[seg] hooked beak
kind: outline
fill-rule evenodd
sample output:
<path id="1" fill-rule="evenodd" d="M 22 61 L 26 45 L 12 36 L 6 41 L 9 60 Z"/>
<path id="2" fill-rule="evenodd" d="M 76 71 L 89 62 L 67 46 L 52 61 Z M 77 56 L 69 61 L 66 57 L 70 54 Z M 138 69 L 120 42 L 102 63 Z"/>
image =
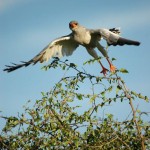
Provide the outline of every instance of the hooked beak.
<path id="1" fill-rule="evenodd" d="M 74 23 L 70 23 L 69 26 L 71 29 L 75 28 L 77 25 Z"/>

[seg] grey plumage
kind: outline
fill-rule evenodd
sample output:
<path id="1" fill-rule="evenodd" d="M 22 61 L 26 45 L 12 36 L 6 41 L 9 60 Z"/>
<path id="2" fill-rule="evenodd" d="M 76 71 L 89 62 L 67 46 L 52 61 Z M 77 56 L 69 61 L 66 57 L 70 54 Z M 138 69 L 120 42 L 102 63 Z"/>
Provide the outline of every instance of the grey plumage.
<path id="1" fill-rule="evenodd" d="M 121 46 L 126 44 L 129 45 L 136 45 L 136 46 L 140 45 L 140 42 L 127 39 L 123 38 L 118 34 L 120 34 L 120 30 L 116 28 L 108 29 L 103 29 L 105 28 L 99 29 L 88 29 L 80 25 L 79 24 L 79 23 L 75 21 L 71 21 L 69 24 L 69 26 L 72 32 L 71 34 L 58 38 L 49 43 L 40 53 L 30 60 L 26 62 L 22 62 L 21 64 L 14 64 L 11 66 L 6 65 L 6 67 L 3 71 L 10 72 L 22 67 L 26 67 L 31 64 L 36 64 L 37 62 L 41 62 L 48 61 L 50 58 L 55 57 L 69 56 L 74 52 L 76 48 L 80 45 L 84 46 L 87 50 L 88 53 L 95 58 L 98 58 L 98 56 L 94 48 L 97 48 L 103 55 L 108 61 L 111 67 L 112 64 L 108 58 L 108 56 L 107 52 L 104 48 L 99 42 L 102 38 L 106 40 L 106 41 L 109 46 L 111 45 L 115 46 L 117 45 L 121 45 Z M 107 70 L 106 67 L 105 69 L 99 60 L 101 67 L 102 65 L 104 76 Z"/>

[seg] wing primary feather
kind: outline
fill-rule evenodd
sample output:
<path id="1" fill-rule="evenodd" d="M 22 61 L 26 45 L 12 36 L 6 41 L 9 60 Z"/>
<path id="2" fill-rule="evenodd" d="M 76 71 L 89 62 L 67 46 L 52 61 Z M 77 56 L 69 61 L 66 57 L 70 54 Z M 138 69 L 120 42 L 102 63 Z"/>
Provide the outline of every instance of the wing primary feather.
<path id="1" fill-rule="evenodd" d="M 6 68 L 2 71 L 11 72 L 22 67 L 26 67 L 30 65 L 31 64 L 35 65 L 38 62 L 43 63 L 41 62 L 48 61 L 50 58 L 55 57 L 61 57 L 66 55 L 67 56 L 71 55 L 76 48 L 78 47 L 78 43 L 77 43 L 71 38 L 71 34 L 69 35 L 58 38 L 55 40 L 54 40 L 47 46 L 38 54 L 32 59 L 30 61 L 24 62 L 26 61 L 21 61 L 21 64 L 18 64 L 12 63 L 12 65 L 6 65 Z"/>
<path id="2" fill-rule="evenodd" d="M 8 65 L 4 65 L 7 67 L 2 71 L 11 72 L 22 67 L 26 67 L 32 63 L 31 61 L 25 62 L 22 61 L 22 64 L 18 64 L 12 63 L 13 65 L 12 66 Z"/>

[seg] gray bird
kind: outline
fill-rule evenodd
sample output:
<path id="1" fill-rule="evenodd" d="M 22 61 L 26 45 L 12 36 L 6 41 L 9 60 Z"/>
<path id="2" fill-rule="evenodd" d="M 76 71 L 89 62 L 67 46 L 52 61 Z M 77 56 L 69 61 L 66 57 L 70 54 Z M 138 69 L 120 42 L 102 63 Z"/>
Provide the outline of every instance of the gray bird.
<path id="1" fill-rule="evenodd" d="M 50 58 L 55 57 L 70 56 L 76 49 L 79 45 L 81 45 L 86 48 L 87 52 L 93 57 L 96 59 L 98 59 L 98 56 L 94 48 L 96 48 L 101 52 L 108 62 L 110 66 L 110 70 L 111 72 L 115 72 L 116 68 L 115 67 L 110 60 L 108 56 L 107 52 L 104 48 L 99 42 L 102 38 L 106 40 L 108 46 L 112 45 L 114 46 L 119 45 L 121 46 L 126 44 L 128 45 L 132 45 L 139 46 L 140 42 L 127 39 L 123 38 L 119 35 L 120 31 L 119 30 L 115 28 L 109 29 L 101 28 L 103 29 L 88 29 L 82 26 L 76 21 L 72 21 L 69 23 L 69 27 L 72 31 L 69 35 L 63 36 L 54 40 L 47 45 L 40 53 L 33 58 L 27 62 L 22 62 L 22 64 L 14 64 L 11 66 L 6 65 L 6 67 L 3 71 L 11 72 L 15 70 L 24 66 L 26 67 L 31 64 L 35 64 L 38 62 L 43 63 L 44 61 L 48 61 Z M 100 60 L 97 61 L 101 64 L 102 69 L 101 73 L 103 73 L 105 77 L 108 70 L 102 64 Z"/>

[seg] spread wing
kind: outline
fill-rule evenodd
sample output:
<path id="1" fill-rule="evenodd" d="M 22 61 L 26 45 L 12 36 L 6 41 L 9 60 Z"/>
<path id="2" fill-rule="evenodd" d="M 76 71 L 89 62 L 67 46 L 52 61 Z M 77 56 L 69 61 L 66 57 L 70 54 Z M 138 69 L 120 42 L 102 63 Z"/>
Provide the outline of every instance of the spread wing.
<path id="1" fill-rule="evenodd" d="M 107 41 L 107 43 L 109 46 L 112 45 L 114 46 L 119 45 L 121 46 L 126 44 L 128 45 L 132 45 L 139 46 L 140 44 L 140 42 L 124 38 L 119 35 L 120 34 L 120 30 L 116 28 L 111 28 L 113 29 L 104 29 L 92 30 L 93 35 L 94 34 L 98 34 L 102 36 L 100 37 L 103 38 Z"/>
<path id="2" fill-rule="evenodd" d="M 78 46 L 78 45 L 73 39 L 71 35 L 70 33 L 70 35 L 61 37 L 56 39 L 50 43 L 37 55 L 29 61 L 25 62 L 22 62 L 22 64 L 17 64 L 11 63 L 14 65 L 10 66 L 6 65 L 6 68 L 3 70 L 9 72 L 13 71 L 17 69 L 25 66 L 26 67 L 31 64 L 36 64 L 38 62 L 43 63 L 41 62 L 48 61 L 50 58 L 55 57 L 59 57 L 72 55 L 72 54 L 74 51 Z"/>

